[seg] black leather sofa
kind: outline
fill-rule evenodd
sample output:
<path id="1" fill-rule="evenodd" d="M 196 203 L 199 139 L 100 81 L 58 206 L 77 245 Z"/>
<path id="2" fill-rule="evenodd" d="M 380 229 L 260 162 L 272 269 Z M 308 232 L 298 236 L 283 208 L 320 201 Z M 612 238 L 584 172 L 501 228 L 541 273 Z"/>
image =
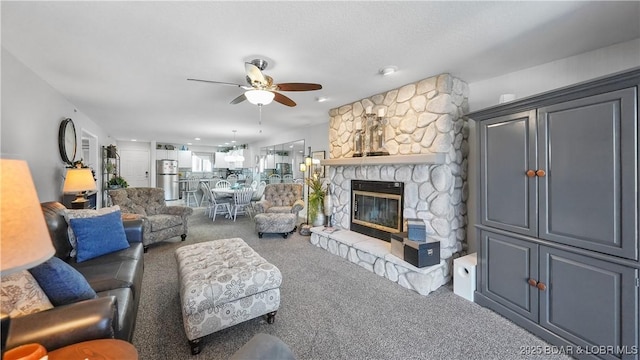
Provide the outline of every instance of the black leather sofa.
<path id="1" fill-rule="evenodd" d="M 33 342 L 40 343 L 49 351 L 78 342 L 104 338 L 114 338 L 131 341 L 133 334 L 140 296 L 143 273 L 143 225 L 141 220 L 124 220 L 125 233 L 130 244 L 129 248 L 78 263 L 70 255 L 72 248 L 68 238 L 67 224 L 64 218 L 65 207 L 60 202 L 47 202 L 41 204 L 47 225 L 56 251 L 55 255 L 69 264 L 82 274 L 97 294 L 97 298 L 60 306 L 44 311 L 11 319 L 6 346 L 6 349 Z"/>

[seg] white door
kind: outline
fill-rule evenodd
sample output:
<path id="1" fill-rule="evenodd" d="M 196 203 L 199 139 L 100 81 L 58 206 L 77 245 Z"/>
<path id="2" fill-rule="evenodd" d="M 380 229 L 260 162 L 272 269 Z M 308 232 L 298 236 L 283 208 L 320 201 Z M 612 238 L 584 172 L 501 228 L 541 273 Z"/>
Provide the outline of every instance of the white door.
<path id="1" fill-rule="evenodd" d="M 121 175 L 127 182 L 130 187 L 150 187 L 150 155 L 149 150 L 139 149 L 124 149 L 120 151 L 121 167 Z"/>

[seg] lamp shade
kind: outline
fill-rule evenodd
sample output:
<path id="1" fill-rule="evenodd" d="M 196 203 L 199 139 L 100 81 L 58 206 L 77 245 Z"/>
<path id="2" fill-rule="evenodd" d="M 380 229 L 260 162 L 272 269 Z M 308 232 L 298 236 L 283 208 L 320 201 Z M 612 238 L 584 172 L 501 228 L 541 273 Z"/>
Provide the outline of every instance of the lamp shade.
<path id="1" fill-rule="evenodd" d="M 0 159 L 0 237 L 1 253 L 0 272 L 5 275 L 33 267 L 45 261 L 53 256 L 55 252 L 33 181 L 27 163 L 21 160 L 5 159 Z"/>
<path id="2" fill-rule="evenodd" d="M 266 105 L 270 104 L 273 100 L 276 95 L 272 92 L 264 90 L 250 90 L 245 92 L 245 96 L 249 102 L 255 105 Z"/>
<path id="3" fill-rule="evenodd" d="M 63 187 L 63 193 L 77 193 L 85 191 L 93 191 L 97 190 L 96 184 L 91 171 L 89 168 L 69 168 L 67 172 Z"/>

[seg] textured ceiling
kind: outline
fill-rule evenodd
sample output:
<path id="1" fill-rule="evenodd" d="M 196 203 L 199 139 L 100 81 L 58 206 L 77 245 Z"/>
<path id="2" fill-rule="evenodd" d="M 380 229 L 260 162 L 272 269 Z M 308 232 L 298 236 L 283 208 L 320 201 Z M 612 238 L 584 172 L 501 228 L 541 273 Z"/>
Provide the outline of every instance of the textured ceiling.
<path id="1" fill-rule="evenodd" d="M 285 130 L 327 122 L 329 109 L 447 71 L 470 83 L 640 37 L 640 2 L 382 2 L 339 2 L 329 1 L 281 2 L 165 2 L 99 2 L 19 2 L 1 1 L 2 46 L 60 92 L 81 111 L 98 123 L 115 139 L 184 143 L 200 136 L 202 145 L 216 145 L 231 138 L 236 128 L 238 142 L 255 142 Z M 270 61 L 265 72 L 277 82 L 310 82 L 323 84 L 320 91 L 284 93 L 299 104 L 294 109 L 275 103 L 263 107 L 261 135 L 258 126 L 259 108 L 246 102 L 236 105 L 228 103 L 243 91 L 236 87 L 185 81 L 189 77 L 236 83 L 244 83 L 244 62 L 259 57 Z M 377 71 L 385 65 L 396 65 L 400 70 L 391 76 L 381 77 Z M 321 104 L 315 101 L 319 95 L 330 100 Z"/>

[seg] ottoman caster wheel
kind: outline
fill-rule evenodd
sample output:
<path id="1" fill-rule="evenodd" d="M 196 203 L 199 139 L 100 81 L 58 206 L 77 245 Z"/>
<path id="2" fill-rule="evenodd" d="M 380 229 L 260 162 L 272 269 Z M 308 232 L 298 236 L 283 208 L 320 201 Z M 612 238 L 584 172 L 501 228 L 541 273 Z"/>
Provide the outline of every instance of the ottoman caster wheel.
<path id="1" fill-rule="evenodd" d="M 200 353 L 201 351 L 200 343 L 200 339 L 197 339 L 193 340 L 189 340 L 189 342 L 191 353 L 192 355 L 196 355 Z"/>
<path id="2" fill-rule="evenodd" d="M 261 232 L 259 232 L 258 235 L 259 238 L 262 238 L 263 237 L 263 233 Z"/>
<path id="3" fill-rule="evenodd" d="M 182 234 L 181 237 L 181 241 L 185 241 L 185 240 L 187 236 L 186 234 Z"/>
<path id="4" fill-rule="evenodd" d="M 288 238 L 289 233 L 284 233 L 282 234 L 283 238 L 286 238 L 284 239 Z"/>
<path id="5" fill-rule="evenodd" d="M 273 324 L 275 320 L 276 311 L 266 314 L 266 319 L 268 324 Z"/>

